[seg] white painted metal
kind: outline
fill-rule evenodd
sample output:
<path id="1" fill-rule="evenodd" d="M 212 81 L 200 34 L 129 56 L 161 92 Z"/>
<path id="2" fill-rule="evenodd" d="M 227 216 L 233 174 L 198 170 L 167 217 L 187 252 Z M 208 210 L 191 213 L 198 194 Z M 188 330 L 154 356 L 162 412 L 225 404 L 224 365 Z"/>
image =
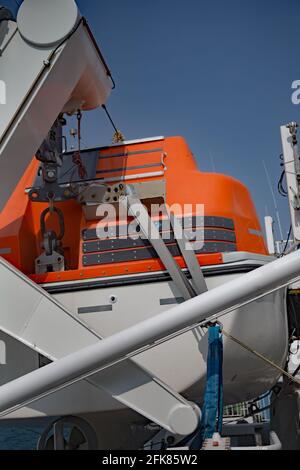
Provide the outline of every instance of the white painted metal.
<path id="1" fill-rule="evenodd" d="M 274 230 L 274 222 L 272 217 L 268 216 L 267 215 L 264 219 L 265 223 L 266 237 L 268 253 L 271 255 L 274 255 L 276 251 L 275 247 Z"/>
<path id="2" fill-rule="evenodd" d="M 299 276 L 299 269 L 300 253 L 296 252 L 239 277 L 223 285 L 209 291 L 178 306 L 123 330 L 106 338 L 102 341 L 76 352 L 53 363 L 5 385 L 0 388 L 0 410 L 4 412 L 15 407 L 19 408 L 30 401 L 41 397 L 45 392 L 75 382 L 93 374 L 101 369 L 106 368 L 116 361 L 125 360 L 128 355 L 138 351 L 147 345 L 154 344 L 166 336 L 176 332 L 192 324 L 209 319 L 225 310 L 271 290 L 277 288 Z M 260 324 L 260 330 L 264 333 L 265 327 Z M 251 371 L 247 370 L 247 374 L 251 374 Z M 255 330 L 257 335 L 257 324 Z"/>
<path id="3" fill-rule="evenodd" d="M 269 256 L 254 253 L 246 252 L 232 252 L 230 253 L 223 253 L 222 256 L 223 261 L 226 265 L 231 264 L 248 264 L 248 265 L 253 263 L 255 264 L 262 265 L 270 262 L 275 260 L 277 258 Z M 203 269 L 207 269 L 204 266 Z"/>
<path id="4" fill-rule="evenodd" d="M 225 434 L 229 436 L 234 437 L 253 436 L 253 439 L 257 438 L 260 434 L 257 428 L 257 424 L 253 423 L 248 424 L 239 424 L 225 425 L 223 429 L 226 429 Z M 274 431 L 269 431 L 269 445 L 244 446 L 230 447 L 230 451 L 278 451 L 282 450 L 282 445 L 277 435 Z"/>
<path id="5" fill-rule="evenodd" d="M 142 143 L 147 143 L 151 142 L 160 141 L 164 140 L 166 138 L 163 136 L 159 136 L 155 137 L 148 138 L 129 140 L 123 141 L 120 143 L 118 143 L 111 146 L 114 147 L 119 147 L 123 145 L 128 145 Z"/>
<path id="6" fill-rule="evenodd" d="M 76 315 L 78 307 L 88 307 L 100 305 L 109 305 L 111 296 L 117 298 L 110 312 L 92 312 L 78 315 L 83 320 L 102 335 L 107 337 L 145 320 L 156 316 L 173 307 L 178 297 L 183 301 L 181 292 L 172 281 L 152 282 L 137 284 L 128 283 L 117 287 L 102 287 L 55 294 L 56 298 Z M 206 377 L 207 334 L 198 328 L 194 331 L 190 331 L 160 345 L 136 357 L 135 360 L 166 382 L 171 388 L 181 393 L 192 401 L 202 400 Z M 224 328 L 255 349 L 266 355 L 279 364 L 284 365 L 288 347 L 287 340 L 288 336 L 285 306 L 285 289 L 266 297 L 246 306 L 237 308 L 231 313 L 221 318 Z M 277 378 L 278 372 L 224 338 L 224 398 L 227 403 L 234 403 L 255 397 L 271 388 Z M 205 279 L 210 290 L 220 286 L 226 286 L 227 282 L 239 278 L 243 274 L 230 274 L 230 270 L 220 269 L 219 275 L 211 273 Z M 174 304 L 164 305 L 164 301 L 173 299 Z M 115 279 L 105 279 L 108 284 Z M 234 269 L 237 265 L 228 265 Z"/>
<path id="7" fill-rule="evenodd" d="M 114 182 L 127 181 L 136 180 L 155 177 L 164 176 L 165 172 L 163 171 L 159 171 L 157 172 L 141 173 L 137 174 L 127 175 L 122 175 L 117 177 L 105 178 L 104 178 L 100 180 L 104 183 Z"/>
<path id="8" fill-rule="evenodd" d="M 95 46 L 85 25 L 81 22 L 76 30 L 59 48 L 55 46 L 33 45 L 25 41 L 18 30 L 13 33 L 0 58 L 0 78 L 6 85 L 6 104 L 1 104 L 0 121 L 0 171 L 2 178 L 0 189 L 0 211 L 7 201 L 58 115 L 63 111 L 68 112 L 73 112 L 79 108 L 86 110 L 95 108 L 105 103 L 111 91 L 112 85 L 105 66 L 100 58 Z M 75 21 L 75 12 L 71 16 L 71 22 L 65 21 L 65 5 L 71 3 L 66 0 L 51 2 L 42 0 L 41 5 L 39 20 L 43 23 L 48 21 L 47 16 L 43 17 L 41 11 L 45 11 L 51 17 L 62 14 L 57 40 L 66 34 Z M 21 28 L 25 35 L 30 35 L 27 25 L 32 6 L 32 0 L 24 0 L 20 14 Z M 48 41 L 55 38 L 50 35 L 57 30 L 52 23 L 47 27 L 48 35 Z M 64 30 L 63 24 L 67 24 L 68 29 Z M 39 28 L 37 23 L 33 29 Z M 39 32 L 36 41 L 40 39 Z"/>
<path id="9" fill-rule="evenodd" d="M 36 351 L 53 360 L 61 358 L 100 341 L 101 336 L 73 315 L 57 301 L 0 257 L 0 294 L 2 301 L 0 313 L 0 327 L 2 331 Z M 100 389 L 99 401 L 97 406 L 101 408 L 101 389 L 125 405 L 173 432 L 185 434 L 187 427 L 193 432 L 197 425 L 198 417 L 191 405 L 159 380 L 151 375 L 146 370 L 129 360 L 108 370 L 95 375 L 89 379 L 90 384 Z M 182 419 L 181 423 L 176 420 L 178 413 L 188 416 L 188 420 Z"/>
<path id="10" fill-rule="evenodd" d="M 202 293 L 208 291 L 207 286 L 197 258 L 191 244 L 187 248 L 188 240 L 184 236 L 183 228 L 180 221 L 171 213 L 169 216 L 171 221 L 172 227 L 179 247 L 182 255 L 184 259 L 189 272 L 192 278 L 193 285 L 195 292 L 199 295 Z"/>
<path id="11" fill-rule="evenodd" d="M 51 0 L 51 3 L 47 0 L 24 0 L 19 9 L 17 18 L 18 28 L 21 35 L 24 39 L 34 45 L 46 47 L 56 45 L 67 38 L 67 37 L 78 24 L 81 16 L 74 0 Z"/>
<path id="12" fill-rule="evenodd" d="M 1 22 L 0 23 L 0 50 L 1 56 L 4 52 L 4 51 L 8 46 L 12 38 L 16 32 L 17 30 L 17 26 L 16 22 L 12 21 L 3 21 Z"/>
<path id="13" fill-rule="evenodd" d="M 147 210 L 135 194 L 128 194 L 122 201 L 130 213 L 138 223 L 144 235 L 148 238 L 171 277 L 181 293 L 184 299 L 187 300 L 196 295 L 195 294 L 191 285 L 183 273 L 171 254 L 160 235 L 159 231 L 155 224 L 150 217 Z M 131 187 L 127 185 L 127 191 L 130 191 Z"/>
<path id="14" fill-rule="evenodd" d="M 300 197 L 298 177 L 300 176 L 300 165 L 297 140 L 296 136 L 297 126 L 295 122 L 281 127 L 281 135 L 285 170 L 287 185 L 288 196 L 291 220 L 293 232 L 294 240 L 296 243 L 300 243 Z"/>
<path id="15" fill-rule="evenodd" d="M 119 448 L 127 435 L 123 448 L 137 448 L 151 436 L 135 432 L 131 433 L 132 423 L 144 423 L 142 417 L 125 409 L 121 409 L 122 405 L 94 386 L 84 380 L 36 402 L 7 416 L 11 420 L 44 416 L 79 415 L 88 413 L 88 417 L 94 416 L 92 424 L 97 426 L 102 448 Z M 159 306 L 159 299 L 181 295 L 172 283 L 165 282 L 122 287 L 102 288 L 71 293 L 59 294 L 56 298 L 75 314 L 78 307 L 108 303 L 112 294 L 118 298 L 111 312 L 80 315 L 81 319 L 86 321 L 92 329 L 109 333 L 117 328 L 122 329 L 141 320 L 158 314 L 168 307 Z M 185 390 L 186 398 L 198 401 L 202 399 L 206 373 L 207 337 L 202 338 L 200 329 L 196 329 L 197 334 L 189 333 L 155 348 L 137 357 L 136 361 L 148 364 L 160 374 L 174 390 Z M 285 360 L 287 329 L 284 311 L 284 295 L 273 295 L 246 308 L 240 308 L 221 319 L 227 331 L 238 331 L 240 336 L 245 342 L 249 341 L 254 348 L 266 354 L 276 362 L 284 364 Z M 226 402 L 234 402 L 256 396 L 272 386 L 276 378 L 276 373 L 252 356 L 248 355 L 224 338 L 224 344 L 226 365 L 224 372 L 225 398 Z M 32 352 L 16 341 L 10 341 L 4 336 L 9 360 L 6 366 L 1 368 L 0 383 L 4 383 L 37 368 L 37 361 Z M 229 280 L 234 279 L 237 275 L 214 276 L 207 278 L 209 288 L 211 289 Z M 256 334 L 255 327 L 259 323 L 265 330 L 264 335 Z M 240 254 L 238 265 L 247 262 L 246 255 Z M 261 257 L 257 264 L 268 261 L 269 257 Z"/>

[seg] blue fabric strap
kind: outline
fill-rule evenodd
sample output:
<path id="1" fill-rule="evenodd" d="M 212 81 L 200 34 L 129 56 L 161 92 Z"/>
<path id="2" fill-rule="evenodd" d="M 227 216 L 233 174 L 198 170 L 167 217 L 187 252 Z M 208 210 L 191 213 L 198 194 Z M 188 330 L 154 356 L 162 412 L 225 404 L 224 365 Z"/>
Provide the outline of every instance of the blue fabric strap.
<path id="1" fill-rule="evenodd" d="M 201 432 L 202 440 L 209 438 L 212 438 L 215 432 L 222 433 L 223 409 L 223 376 L 222 372 L 223 364 L 223 346 L 221 330 L 219 325 L 217 325 L 209 328 L 208 345 L 207 370 L 207 376 L 205 396 L 204 401 L 204 405 L 202 409 Z"/>

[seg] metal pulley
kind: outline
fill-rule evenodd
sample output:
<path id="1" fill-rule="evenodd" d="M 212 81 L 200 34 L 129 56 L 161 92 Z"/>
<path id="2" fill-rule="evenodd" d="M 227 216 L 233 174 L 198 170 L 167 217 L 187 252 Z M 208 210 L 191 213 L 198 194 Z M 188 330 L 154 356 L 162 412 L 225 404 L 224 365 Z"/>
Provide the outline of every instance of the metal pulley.
<path id="1" fill-rule="evenodd" d="M 39 176 L 41 176 L 41 182 L 29 191 L 29 197 L 32 202 L 48 202 L 49 199 L 53 199 L 56 202 L 61 202 L 67 200 L 74 199 L 77 195 L 77 189 L 74 185 L 62 186 L 59 183 L 60 170 L 63 164 L 62 149 L 62 128 L 65 124 L 65 119 L 60 115 L 54 123 L 42 145 L 36 153 L 37 160 L 41 162 L 41 166 L 39 170 Z"/>
<path id="2" fill-rule="evenodd" d="M 37 450 L 93 450 L 97 450 L 98 446 L 97 437 L 95 430 L 86 420 L 76 416 L 68 416 L 60 418 L 49 424 L 42 434 L 37 445 Z"/>

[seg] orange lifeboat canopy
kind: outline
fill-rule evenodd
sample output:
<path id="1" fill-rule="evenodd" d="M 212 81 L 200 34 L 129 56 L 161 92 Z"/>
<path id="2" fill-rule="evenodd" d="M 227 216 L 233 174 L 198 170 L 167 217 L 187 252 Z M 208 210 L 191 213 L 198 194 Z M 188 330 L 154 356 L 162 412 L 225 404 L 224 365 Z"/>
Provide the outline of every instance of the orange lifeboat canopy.
<path id="1" fill-rule="evenodd" d="M 106 184 L 112 197 L 107 197 L 107 203 L 116 204 L 114 193 L 116 187 L 124 188 L 128 185 L 134 187 L 140 198 L 149 210 L 165 202 L 180 219 L 187 233 L 202 231 L 204 245 L 195 251 L 201 265 L 214 265 L 223 263 L 223 254 L 230 252 L 246 252 L 267 255 L 261 227 L 249 192 L 243 184 L 232 178 L 221 174 L 201 172 L 185 140 L 181 137 L 169 137 L 127 142 L 112 146 L 82 151 L 82 159 L 88 170 L 86 179 L 87 186 L 93 182 Z M 97 213 L 100 201 L 72 200 L 56 204 L 64 213 L 65 233 L 63 240 L 63 250 L 67 266 L 64 271 L 35 274 L 35 261 L 41 254 L 42 239 L 40 217 L 47 204 L 30 201 L 27 189 L 34 187 L 40 163 L 34 158 L 0 216 L 0 254 L 16 267 L 39 283 L 68 281 L 162 271 L 164 267 L 147 240 L 122 235 L 133 224 L 130 218 L 109 222 L 109 232 L 105 239 L 100 238 L 97 228 L 101 222 Z M 165 215 L 154 211 L 151 215 L 167 244 L 171 252 L 181 267 L 186 267 L 173 235 L 165 226 Z M 65 179 L 61 184 L 67 184 L 71 174 L 63 169 L 71 163 L 72 153 L 64 155 L 64 162 L 61 173 Z M 58 232 L 57 220 L 50 216 L 48 223 Z"/>

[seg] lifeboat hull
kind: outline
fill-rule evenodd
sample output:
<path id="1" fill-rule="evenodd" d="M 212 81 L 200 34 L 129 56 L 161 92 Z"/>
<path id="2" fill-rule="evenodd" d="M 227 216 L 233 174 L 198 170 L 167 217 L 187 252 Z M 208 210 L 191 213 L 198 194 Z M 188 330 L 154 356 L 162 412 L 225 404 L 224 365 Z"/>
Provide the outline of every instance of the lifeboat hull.
<path id="1" fill-rule="evenodd" d="M 106 337 L 160 313 L 183 301 L 180 293 L 172 281 L 152 281 L 129 285 L 127 279 L 124 285 L 104 288 L 100 287 L 90 290 L 78 290 L 55 294 L 56 298 L 102 336 Z M 136 362 L 154 374 L 173 389 L 193 401 L 202 402 L 206 380 L 207 330 L 199 327 L 146 351 L 135 358 Z M 220 320 L 226 331 L 277 364 L 284 367 L 288 351 L 288 330 L 286 310 L 286 290 L 282 289 L 220 317 Z M 279 377 L 278 371 L 224 336 L 224 403 L 235 403 L 252 399 L 269 390 Z M 219 286 L 243 274 L 237 273 L 226 273 L 226 267 L 222 273 L 205 277 L 209 290 Z"/>
<path id="2" fill-rule="evenodd" d="M 93 330 L 106 337 L 164 311 L 183 301 L 180 294 L 171 280 L 158 278 L 166 273 L 156 273 L 156 279 L 153 275 L 105 280 L 106 287 L 98 280 L 99 286 L 81 283 L 62 283 L 51 286 L 52 295 L 89 326 Z M 151 372 L 175 391 L 180 393 L 190 400 L 202 404 L 206 379 L 207 330 L 199 327 L 165 342 L 137 356 L 133 360 Z M 219 318 L 226 331 L 280 366 L 285 366 L 288 352 L 288 330 L 286 308 L 286 289 L 281 289 L 251 303 L 236 309 Z M 279 375 L 278 371 L 228 338 L 224 336 L 224 403 L 229 404 L 249 400 L 257 397 L 271 388 L 276 382 Z M 84 382 L 80 382 L 37 402 L 29 407 L 12 414 L 11 418 L 67 415 L 72 414 L 103 413 L 113 413 L 124 409 L 122 404 Z M 6 366 L 3 365 L 2 384 L 34 369 L 41 365 L 37 354 L 22 344 L 1 333 L 1 338 L 6 345 Z M 204 269 L 206 281 L 209 289 L 222 285 L 254 267 L 246 267 L 245 262 Z M 22 364 L 17 360 L 22 356 Z M 256 262 L 258 267 L 262 262 Z"/>

